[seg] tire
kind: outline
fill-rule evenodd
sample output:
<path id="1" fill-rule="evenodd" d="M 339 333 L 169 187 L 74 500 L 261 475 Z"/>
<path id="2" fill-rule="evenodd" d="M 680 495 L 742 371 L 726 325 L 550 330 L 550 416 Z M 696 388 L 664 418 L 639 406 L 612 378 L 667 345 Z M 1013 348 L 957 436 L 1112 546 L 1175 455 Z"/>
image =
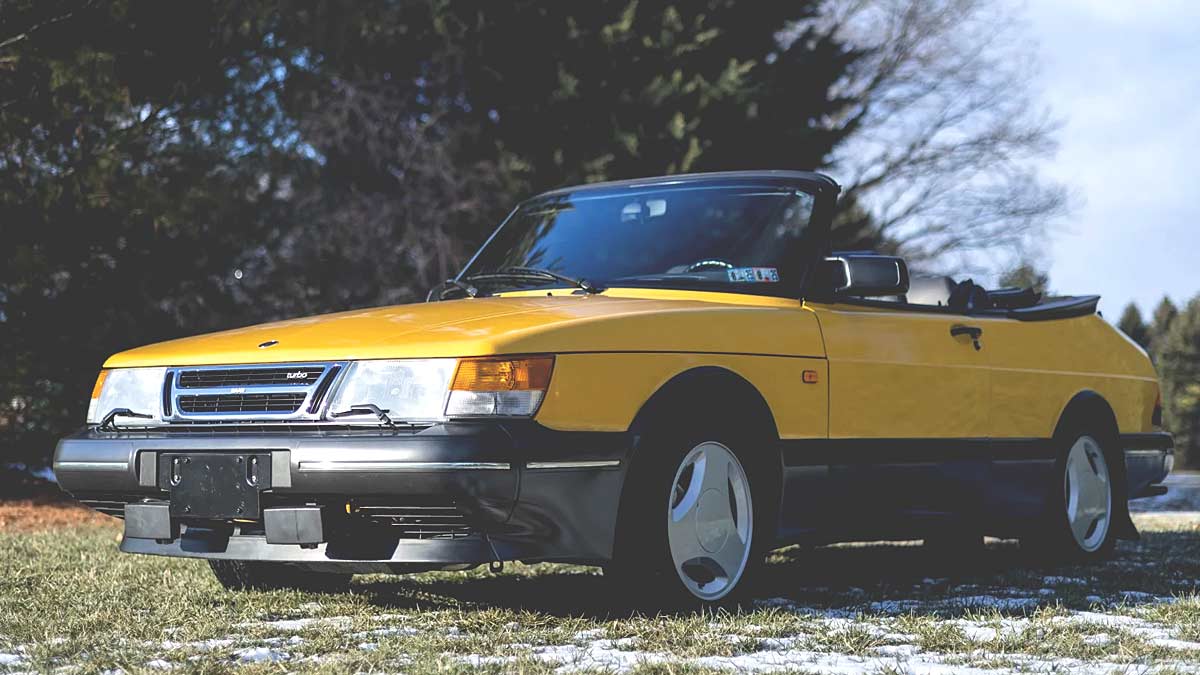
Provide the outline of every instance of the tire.
<path id="1" fill-rule="evenodd" d="M 778 468 L 768 455 L 769 445 L 749 434 L 734 432 L 719 424 L 690 421 L 692 429 L 683 431 L 684 423 L 647 435 L 628 473 L 620 511 L 613 561 L 603 569 L 615 598 L 624 605 L 652 609 L 735 605 L 745 596 L 773 538 L 778 496 Z"/>
<path id="2" fill-rule="evenodd" d="M 1117 540 L 1115 521 L 1119 513 L 1117 495 L 1124 494 L 1117 482 L 1124 479 L 1119 467 L 1113 467 L 1112 436 L 1089 424 L 1069 424 L 1056 439 L 1059 446 L 1048 501 L 1048 511 L 1042 521 L 1047 524 L 1034 538 L 1052 558 L 1076 562 L 1095 562 L 1111 556 Z"/>
<path id="3" fill-rule="evenodd" d="M 289 589 L 320 593 L 338 593 L 347 591 L 352 574 L 325 573 L 308 571 L 283 563 L 276 563 L 252 561 L 210 560 L 209 564 L 214 575 L 224 588 L 231 591 L 257 590 L 261 591 Z"/>

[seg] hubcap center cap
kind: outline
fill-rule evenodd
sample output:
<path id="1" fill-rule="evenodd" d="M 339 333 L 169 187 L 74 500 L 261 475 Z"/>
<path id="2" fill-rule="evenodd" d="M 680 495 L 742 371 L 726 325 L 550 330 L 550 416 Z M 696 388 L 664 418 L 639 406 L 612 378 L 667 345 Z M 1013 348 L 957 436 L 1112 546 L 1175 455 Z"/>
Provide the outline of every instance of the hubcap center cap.
<path id="1" fill-rule="evenodd" d="M 723 549 L 732 528 L 728 496 L 715 489 L 709 489 L 702 493 L 698 501 L 696 524 L 698 540 L 702 548 L 709 553 L 715 553 Z"/>

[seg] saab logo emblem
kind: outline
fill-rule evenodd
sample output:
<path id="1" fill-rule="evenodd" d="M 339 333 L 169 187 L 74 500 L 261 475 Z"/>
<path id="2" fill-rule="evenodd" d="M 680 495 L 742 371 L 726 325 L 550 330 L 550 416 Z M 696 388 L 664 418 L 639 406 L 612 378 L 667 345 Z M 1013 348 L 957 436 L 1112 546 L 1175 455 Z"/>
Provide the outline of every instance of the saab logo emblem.
<path id="1" fill-rule="evenodd" d="M 297 371 L 295 372 L 288 372 L 286 375 L 286 379 L 290 380 L 301 379 L 307 379 L 308 373 L 304 371 Z"/>

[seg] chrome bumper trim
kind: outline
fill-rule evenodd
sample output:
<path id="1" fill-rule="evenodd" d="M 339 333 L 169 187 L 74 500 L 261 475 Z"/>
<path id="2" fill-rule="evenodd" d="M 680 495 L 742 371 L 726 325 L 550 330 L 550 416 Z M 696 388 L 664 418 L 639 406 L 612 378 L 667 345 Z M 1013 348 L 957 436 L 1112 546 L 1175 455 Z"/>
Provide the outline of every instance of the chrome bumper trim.
<path id="1" fill-rule="evenodd" d="M 593 461 L 559 461 L 537 462 L 530 462 L 525 465 L 529 469 L 573 469 L 606 468 L 617 467 L 621 464 L 619 460 L 595 460 Z"/>
<path id="2" fill-rule="evenodd" d="M 307 462 L 301 461 L 298 466 L 299 472 L 417 472 L 473 470 L 511 470 L 511 464 L 502 462 L 433 462 L 411 461 L 317 461 Z"/>
<path id="3" fill-rule="evenodd" d="M 127 471 L 129 467 L 128 463 L 124 461 L 63 461 L 53 464 L 54 471 L 64 470 L 83 471 Z"/>

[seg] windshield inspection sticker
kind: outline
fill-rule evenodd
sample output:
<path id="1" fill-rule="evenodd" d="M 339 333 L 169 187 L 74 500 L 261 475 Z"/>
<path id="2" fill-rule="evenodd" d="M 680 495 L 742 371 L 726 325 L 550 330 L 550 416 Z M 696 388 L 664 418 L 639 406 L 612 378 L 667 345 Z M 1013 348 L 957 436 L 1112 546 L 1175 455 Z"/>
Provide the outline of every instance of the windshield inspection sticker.
<path id="1" fill-rule="evenodd" d="M 733 282 L 756 283 L 779 283 L 779 275 L 777 269 L 772 267 L 747 267 L 745 268 L 732 268 L 727 270 L 729 281 Z"/>

